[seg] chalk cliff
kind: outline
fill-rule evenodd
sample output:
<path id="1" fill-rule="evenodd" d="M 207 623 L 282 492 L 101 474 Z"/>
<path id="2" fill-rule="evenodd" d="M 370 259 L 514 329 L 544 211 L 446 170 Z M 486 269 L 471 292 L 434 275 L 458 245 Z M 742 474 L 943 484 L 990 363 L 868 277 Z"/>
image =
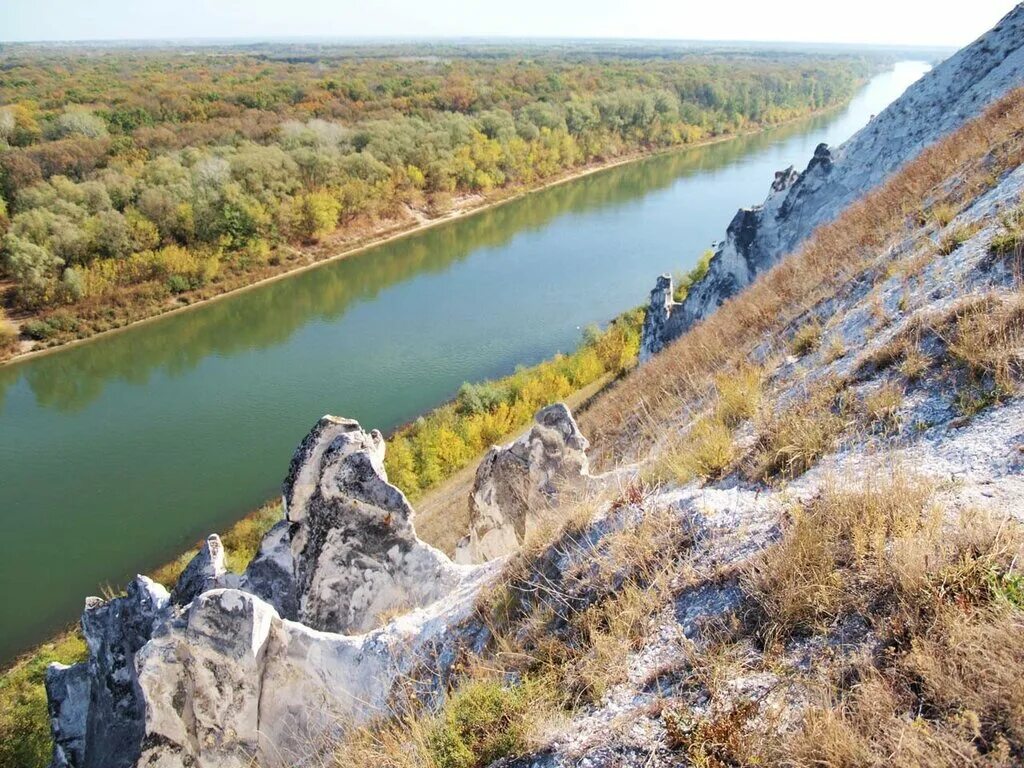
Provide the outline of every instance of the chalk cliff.
<path id="1" fill-rule="evenodd" d="M 651 294 L 640 359 L 644 361 L 712 312 L 806 240 L 817 227 L 834 219 L 842 210 L 878 184 L 936 140 L 958 128 L 1024 80 L 1024 6 L 1018 5 L 987 33 L 926 74 L 872 121 L 837 149 L 820 144 L 802 174 L 790 168 L 778 173 L 763 204 L 739 210 L 729 225 L 725 237 L 711 261 L 706 276 L 694 285 L 681 303 L 672 302 L 671 278 L 662 275 Z"/>

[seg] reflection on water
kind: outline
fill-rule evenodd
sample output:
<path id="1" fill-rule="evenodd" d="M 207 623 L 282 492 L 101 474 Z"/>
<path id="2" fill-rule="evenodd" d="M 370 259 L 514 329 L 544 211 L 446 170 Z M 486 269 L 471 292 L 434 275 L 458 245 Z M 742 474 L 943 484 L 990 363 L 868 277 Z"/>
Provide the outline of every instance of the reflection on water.
<path id="1" fill-rule="evenodd" d="M 386 431 L 450 397 L 462 382 L 508 373 L 517 363 L 529 364 L 575 345 L 582 328 L 642 302 L 658 272 L 688 268 L 713 239 L 720 237 L 737 206 L 762 199 L 775 169 L 804 164 L 818 141 L 842 141 L 924 70 L 908 65 L 875 79 L 846 111 L 810 119 L 771 132 L 662 156 L 598 173 L 201 307 L 0 370 L 0 583 L 6 598 L 0 605 L 0 659 L 75 616 L 84 595 L 169 558 L 207 532 L 221 528 L 275 492 L 294 446 L 321 413 L 333 411 Z"/>
<path id="2" fill-rule="evenodd" d="M 501 247 L 518 234 L 542 229 L 549 221 L 571 212 L 598 211 L 663 190 L 684 176 L 727 165 L 751 152 L 835 122 L 836 116 L 824 115 L 778 128 L 766 134 L 755 134 L 693 150 L 677 152 L 615 168 L 547 189 L 476 215 L 430 229 L 359 254 L 238 295 L 32 360 L 26 364 L 0 367 L 0 414 L 5 390 L 23 375 L 40 405 L 66 411 L 78 410 L 99 397 L 108 381 L 117 380 L 143 385 L 157 368 L 173 377 L 194 368 L 210 355 L 228 356 L 241 350 L 262 349 L 283 343 L 299 328 L 314 320 L 330 321 L 343 315 L 353 302 L 373 300 L 383 288 L 424 273 L 441 272 L 479 249 Z"/>

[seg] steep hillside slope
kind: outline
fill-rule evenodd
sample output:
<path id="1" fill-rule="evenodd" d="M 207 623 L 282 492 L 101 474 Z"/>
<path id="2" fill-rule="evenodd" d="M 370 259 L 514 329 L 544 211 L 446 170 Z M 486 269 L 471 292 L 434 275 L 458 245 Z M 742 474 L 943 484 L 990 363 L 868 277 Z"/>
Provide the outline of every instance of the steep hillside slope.
<path id="1" fill-rule="evenodd" d="M 645 360 L 704 317 L 803 242 L 819 226 L 834 219 L 845 207 L 877 185 L 932 142 L 954 130 L 1024 80 L 1024 5 L 1018 5 L 989 32 L 926 74 L 904 94 L 844 144 L 833 150 L 820 144 L 803 174 L 790 168 L 777 173 L 764 204 L 740 210 L 729 226 L 725 238 L 712 260 L 706 276 L 691 288 L 683 303 L 673 303 L 671 285 L 662 277 L 652 294 L 650 315 L 640 359 Z"/>

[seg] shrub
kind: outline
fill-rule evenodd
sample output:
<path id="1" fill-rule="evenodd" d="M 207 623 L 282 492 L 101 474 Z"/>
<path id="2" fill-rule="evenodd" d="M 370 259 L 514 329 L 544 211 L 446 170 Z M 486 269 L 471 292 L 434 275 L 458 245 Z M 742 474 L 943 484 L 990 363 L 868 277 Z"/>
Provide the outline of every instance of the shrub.
<path id="1" fill-rule="evenodd" d="M 694 268 L 684 274 L 679 274 L 675 275 L 676 285 L 673 297 L 674 301 L 679 302 L 684 301 L 692 287 L 699 282 L 704 279 L 709 269 L 710 263 L 714 255 L 714 250 L 708 249 L 702 254 Z"/>
<path id="2" fill-rule="evenodd" d="M 42 341 L 50 339 L 57 334 L 57 330 L 44 320 L 32 320 L 23 324 L 23 331 L 25 335 L 34 340 Z"/>
<path id="3" fill-rule="evenodd" d="M 433 411 L 412 424 L 397 431 L 389 440 L 389 448 L 385 455 L 385 466 L 392 481 L 413 498 L 451 476 L 489 446 L 510 436 L 514 430 L 527 424 L 540 408 L 567 397 L 578 389 L 592 384 L 606 374 L 617 375 L 634 364 L 639 351 L 639 330 L 643 311 L 633 310 L 617 318 L 604 331 L 587 329 L 581 347 L 571 355 L 561 355 L 532 367 L 518 369 L 515 373 L 500 380 L 463 385 L 454 401 Z"/>

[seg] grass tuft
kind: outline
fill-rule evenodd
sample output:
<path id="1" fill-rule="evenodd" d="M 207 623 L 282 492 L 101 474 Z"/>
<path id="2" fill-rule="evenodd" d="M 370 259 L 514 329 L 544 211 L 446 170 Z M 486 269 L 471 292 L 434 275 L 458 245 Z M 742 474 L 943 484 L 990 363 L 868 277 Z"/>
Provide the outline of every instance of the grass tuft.
<path id="1" fill-rule="evenodd" d="M 800 326 L 791 340 L 789 347 L 791 354 L 801 357 L 815 350 L 819 345 L 821 340 L 823 329 L 821 323 L 816 319 L 807 322 Z"/>

